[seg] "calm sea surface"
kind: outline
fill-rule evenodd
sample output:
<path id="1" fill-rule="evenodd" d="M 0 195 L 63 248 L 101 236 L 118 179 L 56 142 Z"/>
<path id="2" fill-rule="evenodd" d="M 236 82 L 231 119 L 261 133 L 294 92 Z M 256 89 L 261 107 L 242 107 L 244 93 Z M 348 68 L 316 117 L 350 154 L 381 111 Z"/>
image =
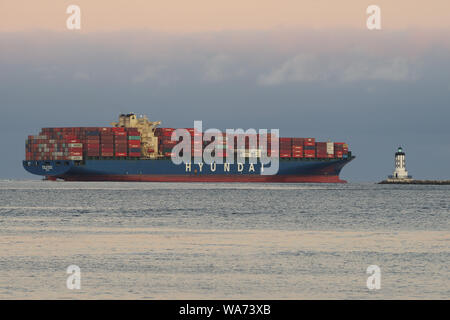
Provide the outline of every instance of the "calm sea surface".
<path id="1" fill-rule="evenodd" d="M 29 181 L 0 181 L 0 299 L 40 298 L 83 299 L 230 299 L 234 298 L 257 299 L 379 299 L 449 299 L 450 295 L 450 186 L 414 186 L 363 184 L 332 185 L 324 184 L 203 184 L 145 183 L 80 183 Z M 381 270 L 381 290 L 369 290 L 366 285 L 367 277 L 366 270 L 369 265 L 378 265 Z M 81 290 L 69 290 L 66 286 L 68 265 L 78 265 L 81 270 Z"/>

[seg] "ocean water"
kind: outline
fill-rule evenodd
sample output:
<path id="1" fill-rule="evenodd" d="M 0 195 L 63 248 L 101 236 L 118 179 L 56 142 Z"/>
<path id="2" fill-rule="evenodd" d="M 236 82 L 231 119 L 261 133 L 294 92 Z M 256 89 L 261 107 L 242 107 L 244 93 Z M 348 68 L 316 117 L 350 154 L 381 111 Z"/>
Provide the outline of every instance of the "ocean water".
<path id="1" fill-rule="evenodd" d="M 450 223 L 450 186 L 418 186 L 363 184 L 218 184 L 134 183 L 93 183 L 26 181 L 0 181 L 0 299 L 274 299 L 448 299 L 450 295 Z M 366 271 L 369 265 L 378 265 L 381 271 L 381 289 L 369 291 L 366 282 L 369 275 Z M 67 289 L 67 268 L 71 265 L 79 266 L 81 273 L 81 289 Z"/>

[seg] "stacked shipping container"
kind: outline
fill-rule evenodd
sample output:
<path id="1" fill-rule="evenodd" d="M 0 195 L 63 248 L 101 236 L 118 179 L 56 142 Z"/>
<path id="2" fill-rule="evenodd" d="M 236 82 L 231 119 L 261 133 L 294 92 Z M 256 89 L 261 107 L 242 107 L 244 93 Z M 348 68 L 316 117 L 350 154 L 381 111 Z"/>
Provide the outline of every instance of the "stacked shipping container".
<path id="1" fill-rule="evenodd" d="M 304 141 L 304 157 L 307 158 L 315 158 L 316 156 L 316 148 L 315 139 L 313 138 L 305 138 Z"/>
<path id="2" fill-rule="evenodd" d="M 348 155 L 348 145 L 344 143 L 339 142 L 335 142 L 334 145 L 334 157 L 337 158 L 346 158 Z"/>
<path id="3" fill-rule="evenodd" d="M 280 158 L 317 158 L 321 159 L 330 158 L 344 158 L 348 156 L 348 145 L 343 143 L 323 142 L 316 142 L 314 138 L 285 138 L 279 138 L 279 154 Z M 238 149 L 238 137 L 234 137 L 234 149 L 227 149 L 227 138 L 224 132 L 216 144 L 215 154 L 219 156 L 225 157 L 229 154 L 233 154 L 239 152 L 244 152 L 249 155 L 252 151 L 249 146 L 250 138 L 254 138 L 258 146 L 261 136 L 258 134 L 254 137 L 247 135 L 245 139 L 245 150 Z M 175 141 L 171 141 L 171 136 L 175 128 L 157 128 L 154 135 L 158 136 L 159 145 L 159 149 L 162 156 L 169 157 L 172 155 L 172 148 L 179 142 Z M 204 142 L 202 138 L 202 133 L 194 131 L 194 128 L 187 128 L 191 136 L 191 152 L 192 156 L 201 156 L 204 149 L 210 142 Z M 267 153 L 270 157 L 271 147 L 272 135 L 268 134 L 266 139 L 267 143 Z M 199 142 L 195 141 L 195 136 L 200 136 Z"/>
<path id="4" fill-rule="evenodd" d="M 139 132 L 136 128 L 128 128 L 128 156 L 131 157 L 140 157 L 141 155 L 141 136 Z M 149 150 L 147 151 L 151 153 L 155 151 L 153 150 Z"/>
<path id="5" fill-rule="evenodd" d="M 102 130 L 100 134 L 100 139 L 101 145 L 100 152 L 100 156 L 105 157 L 113 157 L 114 155 L 114 135 L 112 131 L 113 130 Z"/>
<path id="6" fill-rule="evenodd" d="M 113 128 L 114 139 L 114 143 L 115 157 L 125 157 L 127 156 L 128 146 L 128 136 L 126 131 L 125 133 L 125 128 L 118 127 L 120 128 Z"/>
<path id="7" fill-rule="evenodd" d="M 292 147 L 292 138 L 279 138 L 279 154 L 280 158 L 289 158 L 291 157 Z"/>
<path id="8" fill-rule="evenodd" d="M 91 131 L 86 131 L 86 142 L 85 146 L 86 156 L 91 157 L 99 157 L 100 155 L 100 132 L 95 130 L 89 130 Z"/>
<path id="9" fill-rule="evenodd" d="M 109 127 L 78 127 L 74 128 L 44 128 L 38 136 L 29 136 L 26 145 L 26 160 L 81 160 L 85 157 L 107 157 L 122 158 L 131 157 L 136 158 L 141 157 L 141 135 L 137 128 Z M 314 138 L 287 138 L 281 137 L 279 141 L 279 158 L 316 158 L 320 159 L 331 158 L 348 158 L 348 145 L 341 142 L 316 142 Z M 250 137 L 245 137 L 245 150 L 237 149 L 238 137 L 234 139 L 234 148 L 228 147 L 226 134 L 224 133 L 218 139 L 215 151 L 216 155 L 222 157 L 244 151 L 246 155 L 266 150 L 250 149 Z M 172 148 L 179 142 L 170 140 L 175 128 L 156 128 L 154 133 L 158 138 L 159 151 L 161 156 L 168 157 L 172 156 Z M 202 156 L 204 148 L 211 142 L 204 142 L 202 132 L 196 132 L 193 128 L 187 128 L 191 138 L 191 156 Z M 272 135 L 268 134 L 267 139 L 267 152 L 270 157 Z M 258 143 L 261 138 L 258 133 L 253 139 Z M 148 150 L 149 154 L 155 150 Z M 194 140 L 198 137 L 199 141 Z"/>
<path id="10" fill-rule="evenodd" d="M 295 158 L 303 158 L 304 156 L 303 150 L 304 146 L 304 138 L 292 138 L 292 157 Z"/>
<path id="11" fill-rule="evenodd" d="M 84 157 L 141 157 L 140 140 L 140 132 L 135 128 L 114 128 L 92 127 L 75 127 L 73 128 L 44 128 L 38 136 L 29 136 L 26 142 L 26 160 L 83 160 Z"/>
<path id="12" fill-rule="evenodd" d="M 156 128 L 154 133 L 158 138 L 159 150 L 162 155 L 166 157 L 170 157 L 172 154 L 172 148 L 178 143 L 175 141 L 171 141 L 171 138 L 172 132 L 176 130 L 173 128 Z"/>

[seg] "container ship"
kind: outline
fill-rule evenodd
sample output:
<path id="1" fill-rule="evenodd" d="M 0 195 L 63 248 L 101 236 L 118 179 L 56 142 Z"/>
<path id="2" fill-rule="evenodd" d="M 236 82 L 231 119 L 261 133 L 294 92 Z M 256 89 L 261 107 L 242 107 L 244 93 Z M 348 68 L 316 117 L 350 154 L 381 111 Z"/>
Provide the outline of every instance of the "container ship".
<path id="1" fill-rule="evenodd" d="M 83 181 L 126 181 L 159 182 L 252 182 L 301 183 L 346 183 L 338 177 L 343 167 L 354 158 L 346 143 L 340 142 L 319 142 L 312 138 L 298 138 L 276 137 L 278 144 L 276 151 L 272 146 L 271 134 L 266 135 L 266 154 L 275 153 L 279 156 L 278 170 L 276 174 L 264 175 L 264 162 L 259 159 L 262 149 L 250 150 L 249 142 L 245 139 L 245 147 L 238 149 L 237 144 L 227 143 L 226 133 L 220 141 L 215 141 L 215 156 L 224 158 L 223 164 L 208 164 L 195 161 L 212 141 L 204 141 L 204 133 L 198 132 L 193 128 L 186 128 L 192 140 L 192 161 L 179 164 L 172 161 L 173 148 L 178 142 L 171 139 L 173 132 L 177 129 L 159 127 L 161 121 L 149 121 L 147 117 L 131 113 L 119 115 L 119 122 L 113 122 L 110 127 L 79 127 L 43 128 L 38 135 L 28 137 L 26 141 L 26 156 L 22 166 L 30 173 L 42 176 L 48 180 Z M 226 163 L 228 158 L 249 160 L 250 154 L 257 159 L 256 163 L 248 161 Z M 258 142 L 261 138 L 259 134 L 255 134 Z"/>

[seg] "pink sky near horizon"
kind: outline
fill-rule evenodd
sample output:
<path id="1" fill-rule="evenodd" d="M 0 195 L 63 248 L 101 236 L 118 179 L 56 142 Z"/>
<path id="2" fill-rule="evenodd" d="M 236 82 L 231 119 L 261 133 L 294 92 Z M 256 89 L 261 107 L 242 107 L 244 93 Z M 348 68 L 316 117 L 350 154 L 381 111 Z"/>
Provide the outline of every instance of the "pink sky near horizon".
<path id="1" fill-rule="evenodd" d="M 340 1 L 330 0 L 230 0 L 226 1 L 206 0 L 177 1 L 127 0 L 108 1 L 104 0 L 41 0 L 32 2 L 24 0 L 0 0 L 0 32 L 6 32 L 40 30 L 65 31 L 68 15 L 66 11 L 67 6 L 73 4 L 79 5 L 81 9 L 81 32 L 114 31 L 140 29 L 178 33 L 219 31 L 224 30 L 264 30 L 276 28 L 300 28 L 323 29 L 347 28 L 361 30 L 366 28 L 366 8 L 370 5 L 375 4 L 381 6 L 382 30 L 405 30 L 409 29 L 430 30 L 450 30 L 450 1 L 446 0 L 427 1 L 423 0 L 344 0 Z"/>

